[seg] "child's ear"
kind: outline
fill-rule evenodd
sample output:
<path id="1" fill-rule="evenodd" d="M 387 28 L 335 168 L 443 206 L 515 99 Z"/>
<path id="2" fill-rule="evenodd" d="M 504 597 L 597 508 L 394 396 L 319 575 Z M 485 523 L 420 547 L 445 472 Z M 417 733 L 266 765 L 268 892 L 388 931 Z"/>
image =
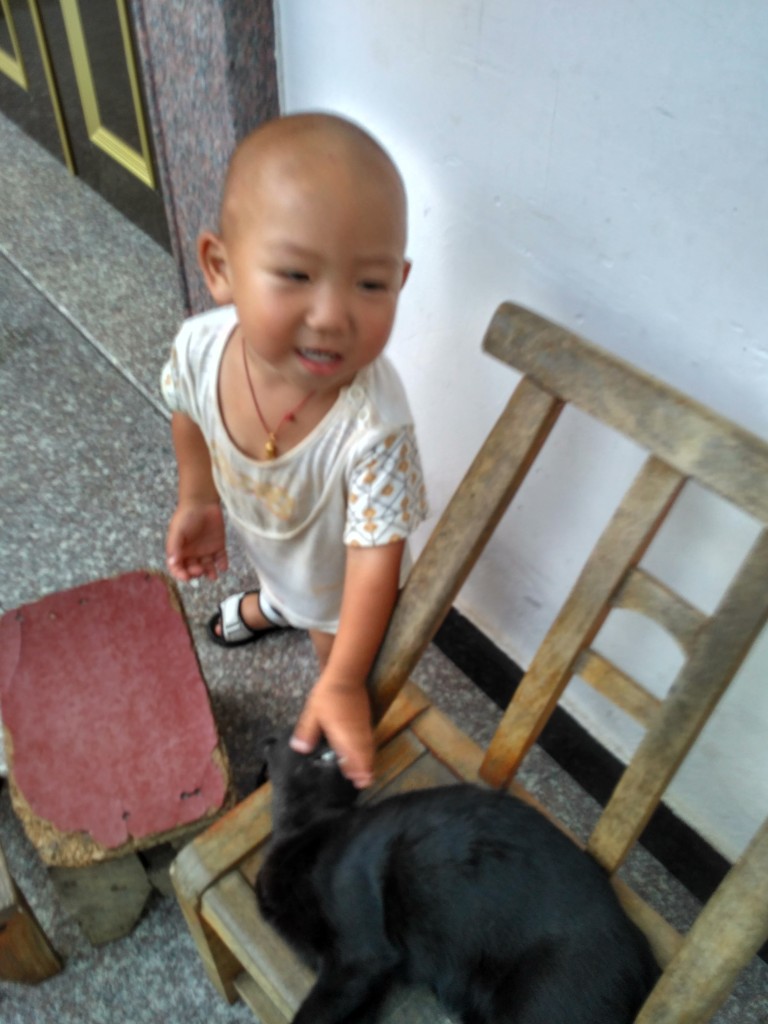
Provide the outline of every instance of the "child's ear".
<path id="1" fill-rule="evenodd" d="M 406 259 L 404 262 L 402 275 L 401 288 L 404 286 L 410 274 L 412 268 L 412 264 L 410 260 Z"/>
<path id="2" fill-rule="evenodd" d="M 217 305 L 225 305 L 232 302 L 232 293 L 229 276 L 229 267 L 225 245 L 220 236 L 210 231 L 205 231 L 198 237 L 197 248 L 198 261 L 210 293 Z"/>

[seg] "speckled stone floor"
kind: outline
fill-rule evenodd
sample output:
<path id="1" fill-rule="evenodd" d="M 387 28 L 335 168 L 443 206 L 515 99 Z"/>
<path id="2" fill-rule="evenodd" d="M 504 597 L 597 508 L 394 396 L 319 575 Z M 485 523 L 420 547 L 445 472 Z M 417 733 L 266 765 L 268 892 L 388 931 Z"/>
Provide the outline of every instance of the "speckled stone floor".
<path id="1" fill-rule="evenodd" d="M 175 481 L 168 421 L 156 384 L 166 349 L 181 315 L 172 259 L 0 116 L 2 200 L 0 207 L 0 473 L 2 480 L 0 610 L 8 610 L 52 591 L 138 567 L 162 568 L 165 524 L 172 507 Z M 175 902 L 155 896 L 131 936 L 95 950 L 58 904 L 45 873 L 12 812 L 6 788 L 0 792 L 0 839 L 11 870 L 67 966 L 59 976 L 35 988 L 0 983 L 0 1020 L 5 1024 L 140 1024 L 244 1022 L 254 1019 L 242 1005 L 227 1007 L 208 984 Z M 251 790 L 259 767 L 258 738 L 292 722 L 314 677 L 311 644 L 301 632 L 268 637 L 256 647 L 225 653 L 205 642 L 204 623 L 218 600 L 247 581 L 244 564 L 235 551 L 231 572 L 219 583 L 183 586 L 182 595 L 240 795 Z M 439 652 L 431 648 L 417 670 L 416 679 L 478 739 L 486 738 L 498 716 L 496 708 Z M 527 758 L 522 779 L 584 836 L 596 814 L 595 804 L 538 748 Z M 650 857 L 640 853 L 627 868 L 635 885 L 684 928 L 696 913 L 696 902 Z M 721 1024 L 764 1024 L 768 1019 L 768 968 L 755 960 L 716 1019 Z M 423 1019 L 420 1006 L 410 999 L 390 1016 L 406 1024 Z"/>

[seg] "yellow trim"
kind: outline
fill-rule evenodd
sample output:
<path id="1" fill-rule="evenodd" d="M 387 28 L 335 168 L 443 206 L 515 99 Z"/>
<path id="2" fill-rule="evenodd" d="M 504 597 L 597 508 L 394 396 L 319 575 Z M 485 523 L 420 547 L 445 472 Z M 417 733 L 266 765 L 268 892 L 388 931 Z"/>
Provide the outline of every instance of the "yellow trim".
<path id="1" fill-rule="evenodd" d="M 75 176 L 76 170 L 54 73 L 47 40 L 44 30 L 37 0 L 27 0 L 30 11 L 49 93 L 53 109 L 65 164 L 71 174 Z"/>
<path id="2" fill-rule="evenodd" d="M 78 90 L 85 118 L 87 132 L 91 141 L 113 159 L 151 188 L 156 187 L 148 144 L 148 136 L 142 108 L 133 50 L 124 0 L 115 0 L 118 11 L 135 115 L 141 144 L 141 153 L 101 123 L 100 111 L 83 29 L 78 0 L 59 0 L 76 75 Z"/>
<path id="3" fill-rule="evenodd" d="M 8 0 L 0 0 L 0 5 L 2 9 L 9 32 L 13 51 L 12 54 L 0 46 L 0 71 L 11 79 L 24 90 L 28 92 L 29 86 L 28 81 Z"/>
<path id="4" fill-rule="evenodd" d="M 127 68 L 140 143 L 142 156 L 148 179 L 146 183 L 151 188 L 155 188 L 155 183 L 147 127 L 144 114 L 135 55 L 133 47 L 129 21 L 126 5 L 126 0 L 117 0 L 117 4 Z"/>

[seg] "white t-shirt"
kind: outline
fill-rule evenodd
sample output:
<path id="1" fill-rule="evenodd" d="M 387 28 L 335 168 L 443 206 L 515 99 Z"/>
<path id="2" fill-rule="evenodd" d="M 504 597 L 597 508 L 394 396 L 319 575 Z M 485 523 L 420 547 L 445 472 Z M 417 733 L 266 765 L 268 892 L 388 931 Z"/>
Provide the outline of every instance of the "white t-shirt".
<path id="1" fill-rule="evenodd" d="M 233 444 L 224 424 L 218 402 L 218 373 L 226 343 L 237 323 L 234 307 L 228 306 L 193 317 L 183 324 L 162 375 L 162 392 L 171 409 L 187 414 L 198 425 L 208 444 L 215 482 L 232 526 L 237 530 L 254 565 L 265 597 L 293 626 L 332 632 L 337 630 L 343 585 L 347 546 L 377 546 L 403 539 L 426 517 L 426 505 L 422 473 L 409 406 L 399 376 L 384 355 L 359 372 L 352 383 L 342 389 L 335 404 L 311 433 L 292 449 L 270 461 L 252 460 Z M 401 582 L 409 569 L 404 556 Z"/>

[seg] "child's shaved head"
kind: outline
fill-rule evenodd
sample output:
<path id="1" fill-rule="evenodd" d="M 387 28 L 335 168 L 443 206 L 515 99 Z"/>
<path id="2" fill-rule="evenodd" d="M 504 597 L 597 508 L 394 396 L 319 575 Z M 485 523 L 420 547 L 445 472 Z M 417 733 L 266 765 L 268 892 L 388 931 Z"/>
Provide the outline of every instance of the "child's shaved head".
<path id="1" fill-rule="evenodd" d="M 225 238 L 248 220 L 249 211 L 274 185 L 300 182 L 306 189 L 316 180 L 318 191 L 325 181 L 332 180 L 337 186 L 353 188 L 358 181 L 376 189 L 381 201 L 390 204 L 393 221 L 401 225 L 404 249 L 406 230 L 406 195 L 401 177 L 392 159 L 378 142 L 359 126 L 336 115 L 324 114 L 295 114 L 268 121 L 242 140 L 233 154 L 226 179 L 220 214 L 220 233 Z"/>
<path id="2" fill-rule="evenodd" d="M 233 155 L 226 181 L 218 233 L 203 232 L 198 241 L 198 256 L 210 293 L 218 305 L 232 304 L 237 308 L 239 326 L 252 351 L 263 350 L 272 362 L 291 362 L 298 350 L 303 355 L 301 387 L 337 389 L 381 353 L 392 330 L 399 294 L 411 268 L 406 256 L 406 202 L 404 186 L 394 163 L 381 146 L 361 128 L 335 115 L 303 114 L 271 120 L 244 139 Z"/>

